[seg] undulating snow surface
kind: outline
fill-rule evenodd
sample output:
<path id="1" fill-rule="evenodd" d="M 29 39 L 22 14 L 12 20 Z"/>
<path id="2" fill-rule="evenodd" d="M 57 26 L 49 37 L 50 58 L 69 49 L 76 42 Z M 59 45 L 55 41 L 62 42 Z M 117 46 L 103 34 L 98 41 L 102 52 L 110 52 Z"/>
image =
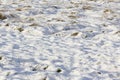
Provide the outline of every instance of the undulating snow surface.
<path id="1" fill-rule="evenodd" d="M 1 0 L 0 3 L 0 80 L 120 80 L 120 0 Z"/>

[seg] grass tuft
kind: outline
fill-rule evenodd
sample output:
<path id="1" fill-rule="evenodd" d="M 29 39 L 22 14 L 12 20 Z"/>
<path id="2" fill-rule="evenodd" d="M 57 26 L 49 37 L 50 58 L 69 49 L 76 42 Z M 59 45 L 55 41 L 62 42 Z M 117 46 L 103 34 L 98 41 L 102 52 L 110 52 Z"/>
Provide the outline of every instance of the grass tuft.
<path id="1" fill-rule="evenodd" d="M 74 33 L 72 33 L 71 36 L 76 36 L 80 33 L 76 32 Z"/>
<path id="2" fill-rule="evenodd" d="M 16 29 L 20 32 L 24 31 L 24 29 L 22 28 L 18 28 Z"/>
<path id="3" fill-rule="evenodd" d="M 58 70 L 55 72 L 59 73 L 63 70 L 59 69 L 56 69 Z"/>
<path id="4" fill-rule="evenodd" d="M 0 19 L 2 20 L 7 19 L 7 17 L 1 13 L 0 14 Z"/>
<path id="5" fill-rule="evenodd" d="M 0 60 L 2 60 L 2 56 L 0 56 Z"/>

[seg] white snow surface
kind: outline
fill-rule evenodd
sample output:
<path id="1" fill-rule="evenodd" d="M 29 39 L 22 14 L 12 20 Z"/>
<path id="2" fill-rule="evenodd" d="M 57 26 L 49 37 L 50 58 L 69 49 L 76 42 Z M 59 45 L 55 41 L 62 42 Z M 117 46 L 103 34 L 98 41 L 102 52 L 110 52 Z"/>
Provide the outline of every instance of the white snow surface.
<path id="1" fill-rule="evenodd" d="M 0 80 L 120 80 L 120 0 L 0 0 Z M 6 19 L 1 18 L 6 15 Z"/>

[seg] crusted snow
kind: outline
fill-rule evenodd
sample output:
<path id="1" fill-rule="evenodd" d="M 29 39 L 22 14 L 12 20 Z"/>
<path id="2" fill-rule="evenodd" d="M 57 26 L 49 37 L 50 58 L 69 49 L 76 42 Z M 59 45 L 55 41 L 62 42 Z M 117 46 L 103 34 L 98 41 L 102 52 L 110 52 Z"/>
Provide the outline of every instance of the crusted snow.
<path id="1" fill-rule="evenodd" d="M 120 0 L 0 0 L 0 80 L 120 80 Z"/>

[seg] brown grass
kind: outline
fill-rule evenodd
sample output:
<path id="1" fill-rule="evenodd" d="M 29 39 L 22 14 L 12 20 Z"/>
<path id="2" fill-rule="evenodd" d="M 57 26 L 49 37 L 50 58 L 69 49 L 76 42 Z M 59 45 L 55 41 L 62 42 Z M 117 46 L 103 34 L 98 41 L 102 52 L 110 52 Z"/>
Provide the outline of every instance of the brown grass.
<path id="1" fill-rule="evenodd" d="M 7 19 L 7 17 L 1 13 L 0 14 L 0 19 L 2 20 Z"/>
<path id="2" fill-rule="evenodd" d="M 71 36 L 76 36 L 80 33 L 76 32 L 74 33 L 72 33 Z"/>
<path id="3" fill-rule="evenodd" d="M 107 13 L 112 13 L 114 12 L 110 9 L 106 9 L 102 12 Z"/>
<path id="4" fill-rule="evenodd" d="M 115 34 L 119 34 L 120 32 L 120 31 L 116 31 L 118 32 L 115 32 Z"/>
<path id="5" fill-rule="evenodd" d="M 81 8 L 84 10 L 91 10 L 93 8 L 89 5 L 85 5 Z"/>
<path id="6" fill-rule="evenodd" d="M 39 24 L 35 23 L 33 23 L 28 26 L 39 26 Z"/>
<path id="7" fill-rule="evenodd" d="M 22 28 L 18 28 L 16 29 L 20 32 L 24 31 L 24 29 Z"/>

